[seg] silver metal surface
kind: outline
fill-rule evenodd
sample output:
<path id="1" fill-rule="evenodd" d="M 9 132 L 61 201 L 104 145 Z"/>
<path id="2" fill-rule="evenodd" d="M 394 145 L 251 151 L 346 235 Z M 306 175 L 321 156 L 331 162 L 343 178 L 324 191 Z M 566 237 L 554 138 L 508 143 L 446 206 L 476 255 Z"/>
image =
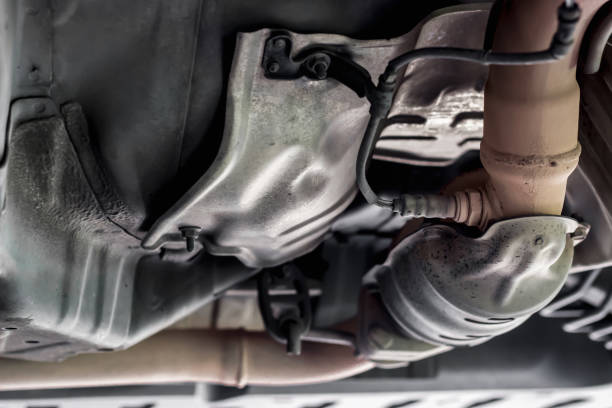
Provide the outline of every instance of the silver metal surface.
<path id="1" fill-rule="evenodd" d="M 580 226 L 574 219 L 552 216 L 537 216 L 505 220 L 495 223 L 480 237 L 474 238 L 463 235 L 449 226 L 441 225 L 428 226 L 409 236 L 394 248 L 384 264 L 371 272 L 380 286 L 381 298 L 391 316 L 403 331 L 411 337 L 436 344 L 463 346 L 479 344 L 514 328 L 546 305 L 558 292 L 565 281 L 571 265 L 574 249 L 571 234 Z"/>
<path id="2" fill-rule="evenodd" d="M 182 226 L 200 226 L 209 252 L 218 255 L 234 255 L 246 264 L 253 266 L 270 266 L 282 263 L 314 248 L 328 228 L 329 223 L 351 202 L 356 192 L 354 185 L 354 164 L 367 110 L 367 105 L 347 88 L 331 81 L 313 81 L 306 79 L 291 81 L 268 80 L 264 77 L 261 62 L 264 41 L 271 35 L 269 29 L 241 35 L 238 40 L 228 94 L 226 131 L 221 149 L 214 164 L 189 192 L 153 228 L 143 242 L 144 247 L 159 247 Z M 295 48 L 314 42 L 345 42 L 349 39 L 311 36 L 294 38 Z M 375 53 L 367 59 L 371 60 L 380 53 Z"/>
<path id="3" fill-rule="evenodd" d="M 193 226 L 202 228 L 201 238 L 210 254 L 235 256 L 248 266 L 266 267 L 280 264 L 305 253 L 317 246 L 335 218 L 347 207 L 355 195 L 355 164 L 357 152 L 368 115 L 368 103 L 334 80 L 313 81 L 305 78 L 287 81 L 265 79 L 261 64 L 265 40 L 270 36 L 270 29 L 239 35 L 230 79 L 224 139 L 218 157 L 206 174 L 153 227 L 143 241 L 145 249 L 176 245 L 181 240 L 178 228 Z M 290 34 L 294 52 L 314 43 L 341 46 L 349 50 L 356 61 L 367 69 L 373 78 L 377 77 L 391 57 L 418 44 L 428 44 L 426 39 L 438 36 L 438 30 L 453 21 L 468 31 L 474 29 L 479 37 L 488 12 L 472 5 L 466 8 L 450 9 L 434 16 L 408 34 L 397 39 L 380 41 L 358 41 L 335 35 L 304 35 Z M 445 32 L 438 43 L 453 42 L 448 36 L 457 36 L 458 31 Z"/>
<path id="4" fill-rule="evenodd" d="M 386 367 L 390 364 L 413 362 L 425 359 L 450 350 L 452 347 L 427 341 L 399 332 L 393 319 L 386 310 L 377 292 L 366 290 L 361 293 L 359 312 L 359 327 L 356 338 L 358 351 L 371 360 Z"/>
<path id="5" fill-rule="evenodd" d="M 488 68 L 482 65 L 466 62 L 429 59 L 415 62 L 408 67 L 403 81 L 397 93 L 389 118 L 389 123 L 382 133 L 374 155 L 375 159 L 392 161 L 416 165 L 447 166 L 469 150 L 479 150 L 483 126 L 484 85 L 487 78 Z M 489 11 L 482 5 L 474 5 L 471 11 L 465 10 L 461 16 L 450 13 L 435 18 L 425 23 L 414 48 L 453 46 L 478 49 L 483 46 Z"/>

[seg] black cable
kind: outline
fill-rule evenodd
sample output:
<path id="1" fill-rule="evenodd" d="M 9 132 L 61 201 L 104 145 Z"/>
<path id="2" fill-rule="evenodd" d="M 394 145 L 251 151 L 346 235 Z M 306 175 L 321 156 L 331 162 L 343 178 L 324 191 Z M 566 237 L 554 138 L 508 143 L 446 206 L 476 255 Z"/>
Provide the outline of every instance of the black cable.
<path id="1" fill-rule="evenodd" d="M 405 200 L 401 198 L 387 199 L 378 196 L 371 187 L 367 179 L 367 169 L 377 142 L 391 108 L 393 96 L 397 87 L 402 69 L 417 59 L 446 59 L 473 62 L 486 65 L 530 65 L 546 63 L 556 61 L 567 55 L 571 48 L 574 40 L 573 35 L 581 13 L 579 6 L 572 0 L 565 0 L 558 10 L 558 26 L 548 49 L 536 52 L 512 53 L 502 53 L 483 50 L 446 47 L 433 47 L 413 50 L 399 56 L 389 62 L 384 72 L 380 77 L 376 90 L 368 95 L 371 104 L 370 117 L 360 148 L 357 160 L 357 182 L 360 190 L 368 202 L 404 214 L 415 214 L 405 208 Z"/>

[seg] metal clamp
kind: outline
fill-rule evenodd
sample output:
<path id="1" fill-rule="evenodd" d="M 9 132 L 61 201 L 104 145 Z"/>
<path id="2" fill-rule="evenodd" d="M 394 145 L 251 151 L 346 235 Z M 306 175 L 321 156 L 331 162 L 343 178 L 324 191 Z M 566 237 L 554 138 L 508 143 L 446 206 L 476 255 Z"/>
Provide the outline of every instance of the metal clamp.
<path id="1" fill-rule="evenodd" d="M 367 70 L 352 60 L 348 52 L 337 46 L 323 45 L 310 46 L 295 53 L 292 52 L 292 45 L 291 36 L 285 33 L 275 33 L 267 40 L 265 45 L 262 64 L 266 78 L 274 80 L 294 80 L 302 77 L 306 77 L 312 80 L 321 80 L 332 78 L 340 82 L 352 90 L 360 97 L 371 97 L 376 89 Z"/>

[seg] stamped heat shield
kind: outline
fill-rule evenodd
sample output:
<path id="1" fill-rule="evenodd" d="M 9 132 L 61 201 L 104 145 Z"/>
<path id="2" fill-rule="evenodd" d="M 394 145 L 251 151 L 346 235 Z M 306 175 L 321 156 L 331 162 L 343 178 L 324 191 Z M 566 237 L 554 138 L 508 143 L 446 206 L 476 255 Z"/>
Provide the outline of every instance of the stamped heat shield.
<path id="1" fill-rule="evenodd" d="M 215 163 L 190 191 L 152 229 L 142 244 L 147 247 L 158 247 L 171 240 L 181 227 L 194 226 L 201 228 L 208 252 L 218 255 L 234 255 L 248 265 L 261 267 L 279 264 L 306 252 L 316 246 L 330 223 L 352 200 L 356 193 L 354 183 L 355 163 L 360 136 L 366 119 L 367 107 L 351 90 L 328 81 L 272 81 L 265 78 L 261 63 L 264 44 L 270 33 L 265 30 L 239 37 L 229 86 L 226 128 L 223 143 Z"/>
<path id="2" fill-rule="evenodd" d="M 468 152 L 479 150 L 482 138 L 484 110 L 484 85 L 487 79 L 488 68 L 483 65 L 459 61 L 444 61 L 423 59 L 415 61 L 407 68 L 404 80 L 397 91 L 387 126 L 382 132 L 373 157 L 378 160 L 390 161 L 420 166 L 447 166 Z M 420 36 L 414 48 L 435 47 L 456 47 L 479 48 L 484 44 L 488 12 L 484 10 L 472 10 L 470 15 L 452 25 L 445 21 L 434 21 L 430 23 L 440 24 L 435 30 Z"/>
<path id="3" fill-rule="evenodd" d="M 573 219 L 555 216 L 535 216 L 505 220 L 495 223 L 481 237 L 470 237 L 447 225 L 434 225 L 425 227 L 406 238 L 391 252 L 384 264 L 372 270 L 367 278 L 378 285 L 381 300 L 393 323 L 393 327 L 381 328 L 382 314 L 375 314 L 362 324 L 365 329 L 361 343 L 366 353 L 374 359 L 397 360 L 417 360 L 453 347 L 479 344 L 516 327 L 545 306 L 558 293 L 565 281 L 571 267 L 575 243 L 584 237 L 584 228 Z M 397 338 L 394 329 L 413 342 L 394 341 L 398 349 L 394 349 L 391 341 L 381 342 L 380 337 Z"/>
<path id="4" fill-rule="evenodd" d="M 183 244 L 185 227 L 195 232 L 210 254 L 235 256 L 248 266 L 265 267 L 281 264 L 311 250 L 320 243 L 335 217 L 347 207 L 356 194 L 355 161 L 368 116 L 369 103 L 346 86 L 333 79 L 319 80 L 301 77 L 288 80 L 266 78 L 266 70 L 283 68 L 262 64 L 266 41 L 275 33 L 269 30 L 239 35 L 229 84 L 225 132 L 221 148 L 213 165 L 185 196 L 157 221 L 143 241 L 144 248 L 172 247 Z M 291 47 L 291 56 L 309 47 L 324 45 L 350 56 L 352 60 L 366 68 L 372 78 L 378 77 L 389 59 L 406 50 L 430 44 L 455 43 L 459 30 L 470 43 L 463 46 L 480 46 L 488 14 L 488 8 L 470 6 L 466 8 L 450 9 L 432 16 L 408 34 L 393 40 L 359 41 L 335 35 L 301 35 L 285 33 L 289 41 L 277 45 Z M 411 119 L 399 113 L 395 125 L 406 122 L 404 129 L 415 125 Z"/>

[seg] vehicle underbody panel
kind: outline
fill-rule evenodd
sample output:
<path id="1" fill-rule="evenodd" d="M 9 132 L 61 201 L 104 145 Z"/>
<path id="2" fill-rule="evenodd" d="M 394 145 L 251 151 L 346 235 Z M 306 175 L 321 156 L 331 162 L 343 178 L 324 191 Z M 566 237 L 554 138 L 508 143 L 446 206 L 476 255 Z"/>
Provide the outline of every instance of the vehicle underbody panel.
<path id="1" fill-rule="evenodd" d="M 511 330 L 517 354 L 532 355 L 538 347 L 526 326 L 550 336 L 553 325 L 584 339 L 562 344 L 579 354 L 580 341 L 602 343 L 584 355 L 595 371 L 608 367 L 612 342 L 610 269 L 612 265 L 612 180 L 609 176 L 612 51 L 604 44 L 612 33 L 611 6 L 602 0 L 522 2 L 515 0 L 476 3 L 457 1 L 205 1 L 1 0 L 0 9 L 0 153 L 0 357 L 0 390 L 203 381 L 235 386 L 307 384 L 342 379 L 374 368 L 395 369 L 436 360 L 470 346 L 487 347 Z M 558 387 L 603 384 L 611 379 L 598 378 L 580 383 L 553 382 Z M 549 357 L 559 368 L 562 352 Z"/>

